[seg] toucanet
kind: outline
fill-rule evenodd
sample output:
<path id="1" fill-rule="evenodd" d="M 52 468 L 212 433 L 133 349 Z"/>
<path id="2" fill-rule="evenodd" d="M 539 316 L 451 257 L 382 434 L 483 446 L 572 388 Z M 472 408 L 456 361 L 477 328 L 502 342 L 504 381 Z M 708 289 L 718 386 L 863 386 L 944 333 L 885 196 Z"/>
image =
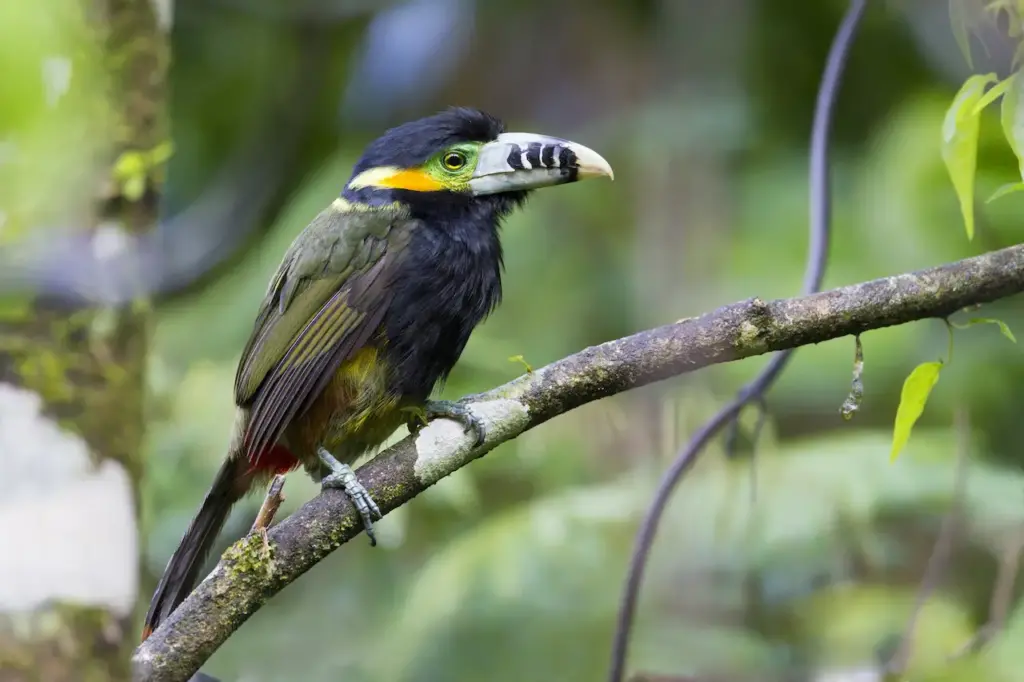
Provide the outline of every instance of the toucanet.
<path id="1" fill-rule="evenodd" d="M 351 498 L 373 543 L 373 520 L 380 510 L 348 465 L 379 446 L 399 427 L 441 417 L 458 421 L 482 443 L 485 435 L 479 421 L 460 403 L 429 400 L 434 387 L 447 378 L 476 326 L 494 309 L 501 299 L 502 249 L 498 231 L 503 218 L 522 204 L 531 190 L 599 176 L 612 177 L 612 168 L 598 153 L 577 143 L 543 135 L 505 132 L 501 120 L 476 109 L 455 108 L 390 129 L 367 147 L 340 196 L 296 236 L 272 279 L 239 362 L 234 385 L 237 416 L 230 448 L 200 508 L 167 565 L 154 594 L 144 623 L 144 640 L 191 592 L 201 567 L 233 504 L 277 474 L 301 467 L 325 488 L 340 488 Z"/>

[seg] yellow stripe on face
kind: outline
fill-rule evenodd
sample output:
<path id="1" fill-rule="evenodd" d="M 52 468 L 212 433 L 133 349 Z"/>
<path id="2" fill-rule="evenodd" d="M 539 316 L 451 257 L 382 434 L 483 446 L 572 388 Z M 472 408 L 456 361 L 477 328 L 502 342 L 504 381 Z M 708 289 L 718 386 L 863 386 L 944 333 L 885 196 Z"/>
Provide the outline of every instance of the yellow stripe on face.
<path id="1" fill-rule="evenodd" d="M 422 170 L 418 169 L 402 169 L 391 167 L 369 169 L 361 173 L 349 183 L 349 187 L 353 189 L 364 187 L 389 188 L 423 192 L 445 190 L 446 186 Z"/>
<path id="2" fill-rule="evenodd" d="M 445 189 L 444 185 L 422 171 L 415 169 L 410 170 L 403 170 L 389 177 L 383 179 L 381 186 L 405 190 L 426 192 L 427 191 L 436 191 Z"/>

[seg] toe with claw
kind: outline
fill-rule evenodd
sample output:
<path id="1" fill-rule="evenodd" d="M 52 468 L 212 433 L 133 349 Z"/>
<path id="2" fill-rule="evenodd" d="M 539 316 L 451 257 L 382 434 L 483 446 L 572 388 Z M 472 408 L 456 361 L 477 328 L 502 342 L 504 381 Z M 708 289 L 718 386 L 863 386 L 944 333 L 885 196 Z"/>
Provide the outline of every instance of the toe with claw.
<path id="1" fill-rule="evenodd" d="M 360 483 L 353 470 L 347 465 L 340 462 L 322 447 L 318 453 L 321 461 L 332 471 L 321 480 L 322 489 L 334 488 L 342 490 L 348 497 L 361 517 L 365 531 L 373 547 L 377 544 L 373 523 L 374 518 L 381 519 L 382 515 L 378 506 L 364 486 Z"/>
<path id="2" fill-rule="evenodd" d="M 446 418 L 457 422 L 463 425 L 465 433 L 473 432 L 475 436 L 474 448 L 484 444 L 486 433 L 483 422 L 464 405 L 453 401 L 428 401 L 423 407 L 422 412 L 428 421 L 438 418 Z"/>

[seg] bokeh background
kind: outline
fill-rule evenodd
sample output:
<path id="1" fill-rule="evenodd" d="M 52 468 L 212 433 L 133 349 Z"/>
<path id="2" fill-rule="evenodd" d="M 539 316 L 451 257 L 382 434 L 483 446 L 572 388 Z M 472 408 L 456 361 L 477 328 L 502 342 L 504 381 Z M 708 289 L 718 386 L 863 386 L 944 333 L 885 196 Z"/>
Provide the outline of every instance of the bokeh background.
<path id="1" fill-rule="evenodd" d="M 566 136 L 599 150 L 617 170 L 615 183 L 585 183 L 539 194 L 503 229 L 507 266 L 505 303 L 475 334 L 444 392 L 446 398 L 486 389 L 520 375 L 519 354 L 534 368 L 593 344 L 751 296 L 782 297 L 799 292 L 807 249 L 807 153 L 814 98 L 829 45 L 846 4 L 838 0 L 413 0 L 406 2 L 166 0 L 156 7 L 172 49 L 165 90 L 170 158 L 157 186 L 160 226 L 133 247 L 158 294 L 146 314 L 145 405 L 139 480 L 141 609 L 217 468 L 230 434 L 234 367 L 270 274 L 290 241 L 339 191 L 364 144 L 393 124 L 454 104 L 478 106 L 504 117 L 509 128 Z M 870 680 L 904 628 L 943 520 L 954 501 L 956 458 L 966 449 L 966 476 L 949 568 L 921 616 L 910 670 L 915 680 L 1024 680 L 1024 619 L 1010 594 L 1006 631 L 978 654 L 946 660 L 987 621 L 996 577 L 1024 540 L 1023 355 L 990 324 L 955 333 L 955 360 L 945 369 L 905 454 L 893 465 L 887 455 L 902 381 L 916 363 L 946 357 L 947 334 L 939 320 L 864 334 L 865 400 L 851 423 L 837 413 L 851 383 L 852 338 L 802 349 L 768 397 L 770 413 L 754 453 L 748 438 L 731 459 L 717 441 L 680 487 L 656 544 L 630 653 L 630 669 L 728 680 Z M 660 474 L 693 431 L 764 364 L 759 358 L 700 372 L 581 408 L 510 442 L 383 519 L 378 549 L 359 537 L 281 593 L 239 630 L 203 669 L 227 682 L 366 680 L 375 682 L 601 680 L 633 534 Z M 971 70 L 953 39 L 946 0 L 870 2 L 841 88 L 833 134 L 834 235 L 826 288 L 964 258 L 1020 240 L 1024 199 L 1019 193 L 980 207 L 978 235 L 969 243 L 940 154 L 940 124 L 954 92 Z M 47 242 L 19 261 L 49 291 L 79 288 L 93 274 L 72 237 L 56 240 L 40 224 L 74 225 L 74 210 L 94 199 L 97 150 L 119 134 L 102 125 L 92 103 L 105 91 L 104 68 L 79 2 L 0 3 L 0 245 Z M 978 197 L 1013 179 L 1017 168 L 992 111 L 982 123 Z M 247 531 L 260 501 L 253 497 L 235 511 L 217 550 Z M 975 54 L 974 70 L 1006 67 L 1007 45 L 994 38 Z M 1024 309 L 1013 299 L 985 310 L 1024 335 Z M 282 515 L 316 494 L 317 484 L 293 474 Z M 756 414 L 743 415 L 748 436 Z"/>

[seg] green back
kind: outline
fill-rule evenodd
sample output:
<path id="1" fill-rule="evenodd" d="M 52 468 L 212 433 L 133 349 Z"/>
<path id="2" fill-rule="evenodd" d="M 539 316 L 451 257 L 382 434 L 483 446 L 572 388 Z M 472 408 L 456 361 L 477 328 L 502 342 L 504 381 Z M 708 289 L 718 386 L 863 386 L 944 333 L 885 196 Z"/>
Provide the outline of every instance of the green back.
<path id="1" fill-rule="evenodd" d="M 250 408 L 250 420 L 245 439 L 245 454 L 253 461 L 279 437 L 290 421 L 316 398 L 341 364 L 372 341 L 391 302 L 389 284 L 406 244 L 413 224 L 398 206 L 375 209 L 351 207 L 339 201 L 318 215 L 293 242 L 272 280 L 239 363 L 235 383 L 235 404 Z"/>

